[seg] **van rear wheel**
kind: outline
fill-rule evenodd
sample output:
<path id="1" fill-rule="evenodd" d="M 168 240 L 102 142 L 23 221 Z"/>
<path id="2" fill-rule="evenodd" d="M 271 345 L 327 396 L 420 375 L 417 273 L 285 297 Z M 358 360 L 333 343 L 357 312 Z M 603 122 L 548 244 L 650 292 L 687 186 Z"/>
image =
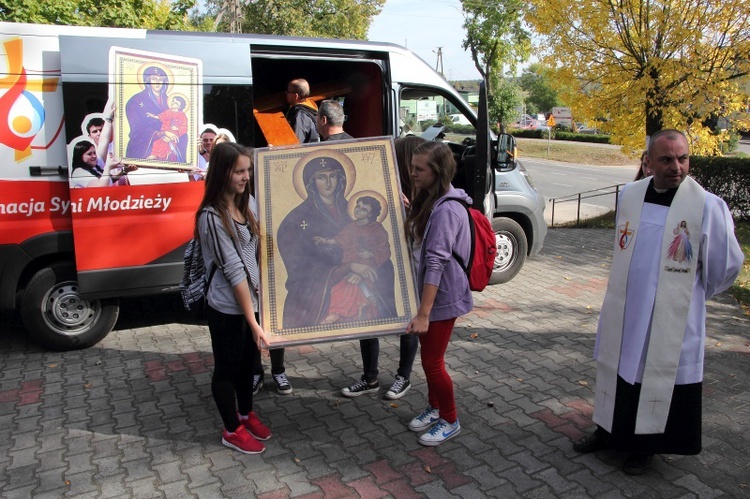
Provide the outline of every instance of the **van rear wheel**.
<path id="1" fill-rule="evenodd" d="M 522 267 L 527 256 L 528 244 L 526 236 L 521 226 L 512 219 L 504 217 L 493 218 L 492 224 L 495 235 L 496 243 L 498 251 L 496 255 L 492 275 L 490 279 L 490 284 L 499 284 L 508 282 L 515 277 Z"/>
<path id="2" fill-rule="evenodd" d="M 61 351 L 87 348 L 99 342 L 114 328 L 119 312 L 119 305 L 117 299 L 99 300 L 86 299 L 79 294 L 75 266 L 69 262 L 55 262 L 49 266 L 41 269 L 31 279 L 23 294 L 21 301 L 22 320 L 27 331 L 33 340 L 44 348 Z"/>

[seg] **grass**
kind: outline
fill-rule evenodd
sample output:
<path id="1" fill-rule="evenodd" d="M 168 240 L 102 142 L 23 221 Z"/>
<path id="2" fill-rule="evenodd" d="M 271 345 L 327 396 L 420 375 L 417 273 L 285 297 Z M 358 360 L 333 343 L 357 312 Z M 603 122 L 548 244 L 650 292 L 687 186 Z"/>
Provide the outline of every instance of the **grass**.
<path id="1" fill-rule="evenodd" d="M 745 261 L 738 277 L 730 291 L 735 298 L 739 301 L 743 308 L 746 315 L 750 315 L 750 221 L 736 222 L 735 233 L 744 253 Z"/>
<path id="2" fill-rule="evenodd" d="M 738 277 L 733 285 L 730 289 L 730 293 L 736 298 L 742 307 L 745 314 L 750 316 L 750 221 L 738 221 L 735 225 L 735 234 L 739 242 L 745 257 L 745 261 Z M 582 228 L 602 228 L 613 229 L 615 222 L 615 212 L 613 211 L 602 215 L 581 220 L 577 227 Z M 575 220 L 556 227 L 569 228 L 576 227 Z"/>
<path id="3" fill-rule="evenodd" d="M 559 141 L 550 141 L 548 153 L 548 141 L 540 139 L 528 139 L 518 138 L 517 143 L 520 157 L 551 159 L 558 161 L 601 166 L 623 166 L 632 165 L 636 167 L 639 158 L 623 154 L 618 147 Z"/>
<path id="4" fill-rule="evenodd" d="M 560 224 L 556 224 L 555 227 L 570 228 L 596 228 L 613 229 L 615 222 L 615 211 L 613 210 L 609 212 L 601 215 L 581 219 L 577 226 L 575 220 L 574 220 Z"/>

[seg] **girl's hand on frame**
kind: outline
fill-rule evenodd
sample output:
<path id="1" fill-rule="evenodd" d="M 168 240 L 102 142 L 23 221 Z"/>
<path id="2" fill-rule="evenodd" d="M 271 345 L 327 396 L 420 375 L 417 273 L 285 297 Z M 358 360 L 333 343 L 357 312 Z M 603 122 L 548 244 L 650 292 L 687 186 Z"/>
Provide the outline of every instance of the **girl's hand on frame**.
<path id="1" fill-rule="evenodd" d="M 420 335 L 426 334 L 428 332 L 429 324 L 429 317 L 425 317 L 418 315 L 412 319 L 407 327 L 407 333 L 411 334 Z"/>
<path id="2" fill-rule="evenodd" d="M 271 345 L 270 339 L 266 332 L 262 329 L 260 325 L 256 324 L 251 324 L 250 326 L 253 337 L 253 340 L 257 346 L 259 350 L 266 349 Z"/>

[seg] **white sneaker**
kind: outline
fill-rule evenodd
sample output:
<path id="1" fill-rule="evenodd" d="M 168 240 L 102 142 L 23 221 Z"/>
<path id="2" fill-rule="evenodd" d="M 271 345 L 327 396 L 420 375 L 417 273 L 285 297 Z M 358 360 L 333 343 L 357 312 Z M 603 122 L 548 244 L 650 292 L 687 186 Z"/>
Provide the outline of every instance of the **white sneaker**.
<path id="1" fill-rule="evenodd" d="M 418 432 L 425 430 L 434 424 L 440 419 L 438 410 L 428 405 L 423 412 L 411 420 L 409 424 L 409 428 L 411 431 Z"/>
<path id="2" fill-rule="evenodd" d="M 438 422 L 426 433 L 420 436 L 419 443 L 426 446 L 437 446 L 450 439 L 456 436 L 460 433 L 461 429 L 458 419 L 452 424 L 440 418 Z"/>

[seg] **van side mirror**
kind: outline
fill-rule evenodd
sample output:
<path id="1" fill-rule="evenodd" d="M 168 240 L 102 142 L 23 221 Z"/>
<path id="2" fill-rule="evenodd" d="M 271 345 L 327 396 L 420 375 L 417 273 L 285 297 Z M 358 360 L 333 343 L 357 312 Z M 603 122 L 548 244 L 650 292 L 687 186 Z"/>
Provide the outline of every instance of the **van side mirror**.
<path id="1" fill-rule="evenodd" d="M 511 168 L 515 165 L 516 155 L 516 139 L 511 135 L 503 133 L 498 136 L 496 144 L 496 168 Z"/>

